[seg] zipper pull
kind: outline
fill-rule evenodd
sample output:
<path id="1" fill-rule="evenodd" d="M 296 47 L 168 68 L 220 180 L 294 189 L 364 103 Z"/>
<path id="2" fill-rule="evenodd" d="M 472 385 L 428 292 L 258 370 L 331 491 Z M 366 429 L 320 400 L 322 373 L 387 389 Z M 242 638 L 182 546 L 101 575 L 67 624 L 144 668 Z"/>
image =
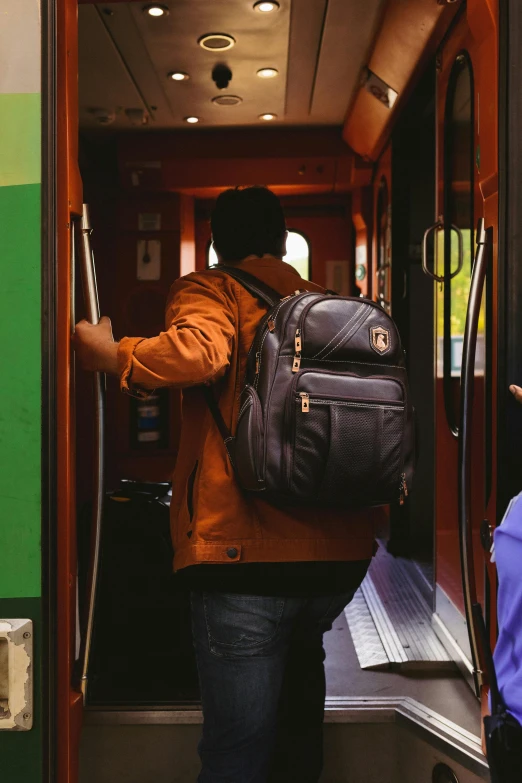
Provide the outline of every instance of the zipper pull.
<path id="1" fill-rule="evenodd" d="M 309 413 L 310 407 L 309 393 L 302 392 L 298 395 L 301 397 L 301 409 L 303 413 Z"/>
<path id="2" fill-rule="evenodd" d="M 269 332 L 273 332 L 275 329 L 275 322 L 272 318 L 268 320 L 268 324 L 267 322 Z"/>
<path id="3" fill-rule="evenodd" d="M 257 352 L 256 355 L 256 365 L 255 374 L 257 375 L 259 374 L 260 366 L 260 352 Z"/>
<path id="4" fill-rule="evenodd" d="M 295 373 L 299 371 L 301 362 L 301 350 L 302 346 L 301 337 L 301 332 L 297 328 L 295 336 L 295 352 L 293 364 L 292 368 L 292 372 Z"/>

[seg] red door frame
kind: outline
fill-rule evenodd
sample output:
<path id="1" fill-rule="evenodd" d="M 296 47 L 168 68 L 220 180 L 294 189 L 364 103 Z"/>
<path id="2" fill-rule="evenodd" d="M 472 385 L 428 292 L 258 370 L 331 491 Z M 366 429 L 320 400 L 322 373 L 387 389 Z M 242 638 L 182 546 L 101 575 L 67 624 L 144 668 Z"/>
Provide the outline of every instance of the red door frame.
<path id="1" fill-rule="evenodd" d="M 82 187 L 78 166 L 78 51 L 77 0 L 57 0 L 57 92 L 56 101 L 57 123 L 57 165 L 56 176 L 57 198 L 56 222 L 57 250 L 57 299 L 56 303 L 57 367 L 56 387 L 57 401 L 57 512 L 57 638 L 56 642 L 57 690 L 56 696 L 57 728 L 56 747 L 57 783 L 75 783 L 78 778 L 78 753 L 82 716 L 82 698 L 79 689 L 73 686 L 76 633 L 76 588 L 77 566 L 76 535 L 74 408 L 74 381 L 70 339 L 72 324 L 71 222 L 73 217 L 81 214 L 82 202 Z"/>
<path id="2" fill-rule="evenodd" d="M 494 240 L 488 284 L 492 286 L 493 309 L 491 323 L 487 325 L 493 334 L 491 375 L 492 393 L 490 401 L 492 420 L 491 445 L 491 465 L 496 466 L 496 393 L 497 361 L 495 336 L 498 330 L 497 310 L 498 183 L 498 0 L 468 0 L 467 6 L 444 43 L 440 53 L 437 89 L 437 215 L 441 214 L 444 197 L 444 120 L 446 97 L 452 67 L 458 55 L 465 50 L 472 62 L 475 111 L 474 152 L 476 159 L 474 175 L 475 228 L 478 217 L 484 217 L 486 227 L 492 227 Z M 457 484 L 458 442 L 446 425 L 441 379 L 436 378 L 436 582 L 456 606 L 463 612 L 460 560 L 458 556 L 458 489 Z M 474 427 L 473 502 L 473 550 L 479 597 L 484 600 L 484 573 L 487 568 L 491 588 L 487 610 L 490 618 L 491 636 L 494 643 L 496 623 L 496 607 L 495 572 L 481 546 L 480 527 L 485 518 L 494 525 L 496 514 L 496 473 L 493 466 L 490 498 L 486 508 L 482 500 L 484 479 L 483 422 L 475 415 Z M 476 385 L 476 412 L 484 395 L 484 383 Z"/>

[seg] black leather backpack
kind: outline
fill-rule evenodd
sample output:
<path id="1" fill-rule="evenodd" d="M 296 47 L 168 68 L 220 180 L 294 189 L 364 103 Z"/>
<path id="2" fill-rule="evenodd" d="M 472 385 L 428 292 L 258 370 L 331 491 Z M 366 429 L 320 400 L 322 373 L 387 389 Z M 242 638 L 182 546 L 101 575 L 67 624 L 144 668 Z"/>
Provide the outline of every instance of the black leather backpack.
<path id="1" fill-rule="evenodd" d="M 227 273 L 270 307 L 260 324 L 249 355 L 236 432 L 232 435 L 225 424 L 212 390 L 205 386 L 206 399 L 223 439 L 240 485 L 244 489 L 275 505 L 312 505 L 321 507 L 356 508 L 403 502 L 412 484 L 415 446 L 414 412 L 410 402 L 403 350 L 395 324 L 377 303 L 368 300 L 300 290 L 285 298 L 250 274 L 238 269 L 220 266 L 219 271 Z"/>

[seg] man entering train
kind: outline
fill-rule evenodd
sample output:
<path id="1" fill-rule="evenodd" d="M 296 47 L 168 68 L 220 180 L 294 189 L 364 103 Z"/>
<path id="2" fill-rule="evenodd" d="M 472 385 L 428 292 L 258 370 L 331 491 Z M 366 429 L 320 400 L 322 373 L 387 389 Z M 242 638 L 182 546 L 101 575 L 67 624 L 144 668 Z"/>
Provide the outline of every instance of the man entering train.
<path id="1" fill-rule="evenodd" d="M 183 416 L 180 449 L 173 479 L 172 529 L 177 579 L 191 591 L 194 637 L 204 716 L 199 783 L 318 782 L 322 767 L 322 729 L 325 695 L 323 635 L 353 596 L 364 577 L 372 555 L 374 513 L 370 510 L 345 512 L 307 508 L 279 509 L 240 491 L 220 434 L 208 410 L 201 387 L 212 383 L 226 424 L 233 432 L 239 415 L 238 400 L 249 350 L 266 307 L 218 267 L 179 278 L 172 287 L 166 313 L 166 330 L 155 338 L 126 337 L 115 343 L 108 317 L 95 326 L 82 321 L 76 328 L 75 347 L 85 369 L 118 375 L 124 392 L 140 395 L 160 386 L 183 388 Z M 285 297 L 300 288 L 320 291 L 284 262 L 287 227 L 278 197 L 264 187 L 227 190 L 218 197 L 211 221 L 213 243 L 220 262 L 246 270 Z"/>

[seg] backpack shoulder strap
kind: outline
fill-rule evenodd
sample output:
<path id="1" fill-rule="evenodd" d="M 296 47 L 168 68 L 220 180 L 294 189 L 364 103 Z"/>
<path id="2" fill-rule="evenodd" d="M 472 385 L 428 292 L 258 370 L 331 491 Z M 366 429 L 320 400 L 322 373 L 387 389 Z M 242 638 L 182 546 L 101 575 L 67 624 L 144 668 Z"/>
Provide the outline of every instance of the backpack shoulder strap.
<path id="1" fill-rule="evenodd" d="M 204 397 L 207 405 L 220 433 L 233 468 L 235 469 L 235 440 L 227 426 L 221 413 L 218 402 L 215 396 L 213 388 L 205 384 L 202 388 Z"/>
<path id="2" fill-rule="evenodd" d="M 270 307 L 274 306 L 281 300 L 282 295 L 269 286 L 264 283 L 253 275 L 243 270 L 223 265 L 215 266 L 216 271 L 224 272 L 241 284 L 249 293 L 265 302 Z"/>
<path id="3" fill-rule="evenodd" d="M 276 291 L 249 273 L 235 268 L 221 265 L 214 268 L 218 271 L 224 272 L 241 284 L 245 289 L 255 297 L 260 299 L 271 308 L 273 307 L 281 300 L 282 296 Z M 203 392 L 207 405 L 220 433 L 232 465 L 235 469 L 235 439 L 232 435 L 225 422 L 222 415 L 212 387 L 205 385 L 203 388 Z"/>

